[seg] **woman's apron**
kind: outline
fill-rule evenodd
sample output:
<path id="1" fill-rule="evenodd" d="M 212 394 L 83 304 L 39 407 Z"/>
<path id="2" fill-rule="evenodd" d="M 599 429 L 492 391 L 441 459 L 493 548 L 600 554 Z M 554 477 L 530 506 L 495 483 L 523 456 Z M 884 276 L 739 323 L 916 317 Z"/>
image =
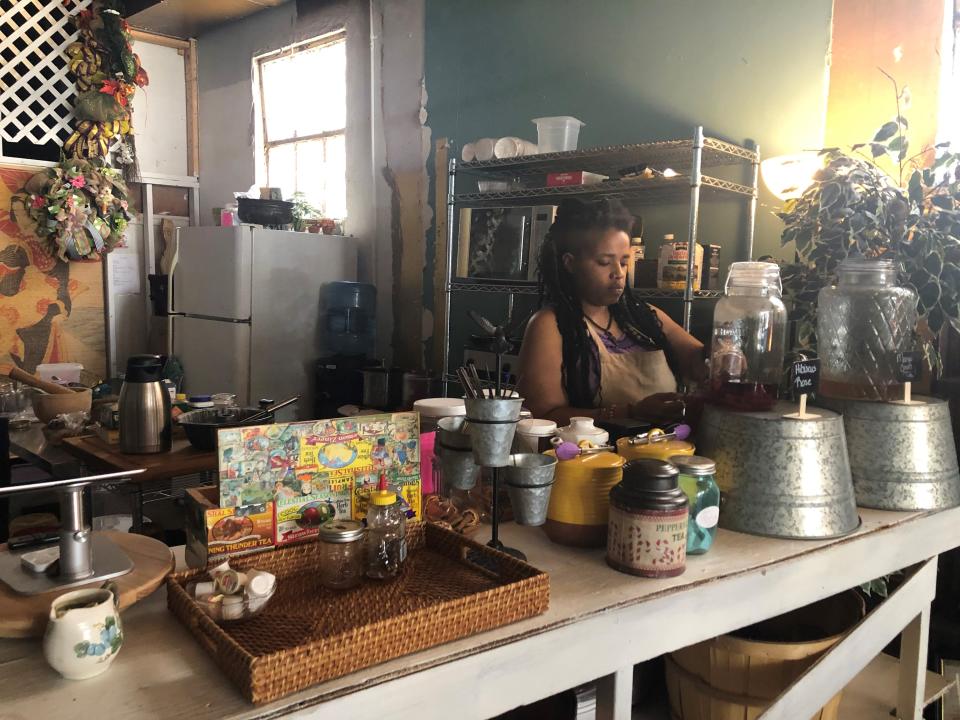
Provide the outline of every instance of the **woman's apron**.
<path id="1" fill-rule="evenodd" d="M 675 393 L 677 389 L 676 379 L 669 367 L 663 350 L 637 348 L 630 352 L 619 354 L 610 353 L 601 339 L 589 323 L 585 323 L 598 350 L 600 365 L 600 382 L 602 405 L 607 406 L 615 404 L 622 407 L 639 402 L 648 396 L 658 393 Z"/>

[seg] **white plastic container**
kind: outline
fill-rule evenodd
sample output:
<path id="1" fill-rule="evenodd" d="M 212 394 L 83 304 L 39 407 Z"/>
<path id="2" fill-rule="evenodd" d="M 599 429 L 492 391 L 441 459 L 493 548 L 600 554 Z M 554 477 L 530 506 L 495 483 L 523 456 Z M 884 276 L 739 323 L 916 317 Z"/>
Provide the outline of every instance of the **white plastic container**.
<path id="1" fill-rule="evenodd" d="M 61 384 L 79 383 L 83 365 L 79 363 L 54 363 L 50 364 L 41 364 L 36 367 L 37 374 L 42 380 L 54 382 Z"/>
<path id="2" fill-rule="evenodd" d="M 540 153 L 560 152 L 576 150 L 578 146 L 578 139 L 580 130 L 585 124 L 576 118 L 569 116 L 555 116 L 549 117 L 536 118 L 531 121 L 537 126 L 538 138 L 537 145 Z"/>
<path id="3" fill-rule="evenodd" d="M 474 159 L 477 161 L 488 161 L 494 159 L 494 154 L 495 140 L 491 138 L 481 138 L 472 143 L 475 155 Z"/>
<path id="4" fill-rule="evenodd" d="M 458 398 L 424 398 L 414 402 L 412 410 L 420 414 L 420 425 L 421 433 L 432 432 L 436 429 L 437 423 L 440 419 L 445 417 L 462 416 L 466 414 L 465 404 L 463 400 Z"/>
<path id="5" fill-rule="evenodd" d="M 496 142 L 494 148 L 494 156 L 498 159 L 506 159 L 538 154 L 538 146 L 532 142 L 519 138 L 510 136 L 499 138 Z"/>
<path id="6" fill-rule="evenodd" d="M 518 423 L 515 435 L 515 452 L 522 453 L 542 453 L 551 448 L 550 440 L 557 432 L 557 426 L 556 422 L 544 419 L 522 419 Z"/>

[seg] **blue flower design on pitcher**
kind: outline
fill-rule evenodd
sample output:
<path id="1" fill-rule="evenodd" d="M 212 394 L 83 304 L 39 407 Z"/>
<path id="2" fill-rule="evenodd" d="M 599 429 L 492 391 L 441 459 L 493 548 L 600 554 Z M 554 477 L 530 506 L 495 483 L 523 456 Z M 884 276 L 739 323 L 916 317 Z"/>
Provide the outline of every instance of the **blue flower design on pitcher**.
<path id="1" fill-rule="evenodd" d="M 74 645 L 74 650 L 78 658 L 91 657 L 101 658 L 98 662 L 105 660 L 118 651 L 123 643 L 123 635 L 114 617 L 110 616 L 106 618 L 104 623 L 94 626 L 100 629 L 99 638 L 100 642 L 92 643 L 88 641 L 83 641 Z"/>

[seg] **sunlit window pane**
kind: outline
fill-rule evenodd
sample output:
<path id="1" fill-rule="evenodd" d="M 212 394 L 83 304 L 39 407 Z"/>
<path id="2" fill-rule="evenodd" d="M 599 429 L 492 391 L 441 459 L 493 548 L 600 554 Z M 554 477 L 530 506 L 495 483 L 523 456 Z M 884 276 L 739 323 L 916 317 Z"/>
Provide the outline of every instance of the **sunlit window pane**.
<path id="1" fill-rule="evenodd" d="M 287 52 L 281 56 L 259 60 L 263 107 L 263 132 L 268 185 L 281 188 L 286 199 L 296 192 L 301 192 L 325 217 L 346 218 L 346 169 L 345 146 L 346 104 L 346 73 L 345 42 L 342 37 L 336 41 L 315 47 L 304 46 Z"/>
<path id="2" fill-rule="evenodd" d="M 340 129 L 346 125 L 346 74 L 345 41 L 341 40 L 328 45 L 296 51 L 291 54 L 264 61 L 261 66 L 266 140 L 271 141 L 307 136 Z"/>

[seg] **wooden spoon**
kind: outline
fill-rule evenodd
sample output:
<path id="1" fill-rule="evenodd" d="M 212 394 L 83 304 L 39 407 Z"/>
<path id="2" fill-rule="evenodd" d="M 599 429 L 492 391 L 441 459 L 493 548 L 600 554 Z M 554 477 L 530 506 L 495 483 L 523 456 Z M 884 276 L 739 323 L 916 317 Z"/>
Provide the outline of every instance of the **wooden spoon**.
<path id="1" fill-rule="evenodd" d="M 13 365 L 4 368 L 0 365 L 0 370 L 3 370 L 5 374 L 13 380 L 44 391 L 50 394 L 72 394 L 75 392 L 67 387 L 48 381 L 46 381 Z"/>

